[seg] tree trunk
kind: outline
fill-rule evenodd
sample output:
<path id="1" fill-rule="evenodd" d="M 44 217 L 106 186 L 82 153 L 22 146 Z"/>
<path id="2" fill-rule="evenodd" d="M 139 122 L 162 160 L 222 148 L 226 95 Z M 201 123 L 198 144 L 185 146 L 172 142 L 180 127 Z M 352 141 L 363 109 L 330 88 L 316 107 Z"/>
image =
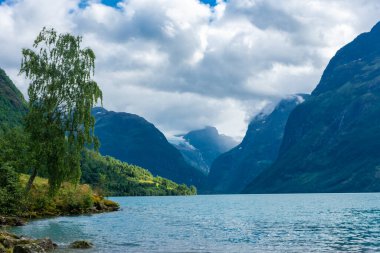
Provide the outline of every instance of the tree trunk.
<path id="1" fill-rule="evenodd" d="M 35 168 L 33 168 L 33 170 L 32 174 L 29 179 L 25 190 L 27 194 L 28 192 L 29 194 L 29 190 L 30 191 L 36 176 L 37 176 L 37 169 Z"/>

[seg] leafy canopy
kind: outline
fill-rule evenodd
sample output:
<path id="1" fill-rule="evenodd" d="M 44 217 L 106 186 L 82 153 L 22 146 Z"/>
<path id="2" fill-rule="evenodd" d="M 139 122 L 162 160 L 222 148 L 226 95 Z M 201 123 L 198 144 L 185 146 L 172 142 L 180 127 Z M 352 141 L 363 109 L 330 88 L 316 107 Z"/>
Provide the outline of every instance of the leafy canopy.
<path id="1" fill-rule="evenodd" d="M 26 78 L 30 80 L 30 85 L 28 90 L 29 100 L 29 111 L 26 117 L 26 131 L 30 134 L 37 161 L 36 172 L 44 169 L 48 176 L 50 187 L 52 192 L 56 191 L 64 180 L 80 181 L 80 154 L 85 145 L 93 145 L 96 149 L 99 145 L 97 138 L 94 135 L 94 128 L 95 120 L 91 114 L 91 109 L 102 97 L 102 93 L 96 82 L 90 78 L 94 75 L 95 63 L 95 53 L 89 48 L 81 48 L 82 37 L 69 34 L 59 34 L 53 29 L 43 29 L 35 40 L 32 49 L 22 49 L 23 58 L 21 65 L 20 74 L 24 74 Z"/>

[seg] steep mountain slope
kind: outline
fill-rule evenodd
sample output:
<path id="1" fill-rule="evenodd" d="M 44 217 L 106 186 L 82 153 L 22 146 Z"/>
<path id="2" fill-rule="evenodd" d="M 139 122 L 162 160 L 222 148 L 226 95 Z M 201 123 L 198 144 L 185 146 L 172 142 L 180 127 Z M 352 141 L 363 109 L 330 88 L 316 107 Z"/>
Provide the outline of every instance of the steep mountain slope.
<path id="1" fill-rule="evenodd" d="M 10 79 L 6 74 L 4 70 L 0 68 L 0 132 L 7 127 L 11 127 L 16 126 L 21 124 L 22 119 L 26 112 L 26 102 L 23 96 Z"/>
<path id="2" fill-rule="evenodd" d="M 202 129 L 190 131 L 188 134 L 178 136 L 178 138 L 183 140 L 171 143 L 179 150 L 180 150 L 186 161 L 194 167 L 197 168 L 205 174 L 208 174 L 212 163 L 219 155 L 229 150 L 234 147 L 238 144 L 233 138 L 219 133 L 217 129 L 209 126 Z"/>
<path id="3" fill-rule="evenodd" d="M 307 95 L 294 95 L 282 100 L 270 114 L 259 114 L 250 123 L 243 141 L 236 147 L 220 156 L 213 162 L 209 177 L 209 184 L 211 192 L 216 193 L 238 193 L 244 189 L 259 173 L 270 166 L 276 158 L 280 147 L 286 122 L 291 111 L 299 104 L 303 102 Z"/>
<path id="4" fill-rule="evenodd" d="M 353 41 L 338 51 L 332 59 L 324 72 L 320 82 L 307 101 L 297 107 L 291 114 L 287 123 L 283 141 L 277 161 L 271 168 L 265 171 L 250 184 L 245 191 L 251 193 L 294 192 L 351 192 L 380 191 L 380 22 L 368 33 L 361 34 Z"/>
<path id="5" fill-rule="evenodd" d="M 122 161 L 148 169 L 154 175 L 158 175 L 172 180 L 178 183 L 183 183 L 200 187 L 204 179 L 204 175 L 186 163 L 180 152 L 170 144 L 162 133 L 152 124 L 147 121 L 143 118 L 133 114 L 108 111 L 102 108 L 96 108 L 92 111 L 96 119 L 95 132 L 101 143 L 100 152 L 104 155 L 112 156 Z"/>

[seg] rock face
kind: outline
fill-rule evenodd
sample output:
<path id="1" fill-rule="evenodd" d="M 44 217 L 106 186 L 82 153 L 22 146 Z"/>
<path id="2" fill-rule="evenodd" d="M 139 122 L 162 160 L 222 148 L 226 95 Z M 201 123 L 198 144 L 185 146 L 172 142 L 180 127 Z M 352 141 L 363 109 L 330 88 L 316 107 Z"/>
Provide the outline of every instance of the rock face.
<path id="1" fill-rule="evenodd" d="M 20 125 L 23 117 L 27 111 L 26 106 L 26 101 L 21 93 L 6 74 L 4 70 L 0 68 L 0 132 L 2 128 L 15 126 Z"/>
<path id="2" fill-rule="evenodd" d="M 380 191 L 380 28 L 380 22 L 368 33 L 361 34 L 353 41 L 339 50 L 329 63 L 318 85 L 308 100 L 295 108 L 288 120 L 282 145 L 277 160 L 271 168 L 265 171 L 248 186 L 245 192 L 250 193 L 320 192 L 355 192 Z"/>
<path id="3" fill-rule="evenodd" d="M 280 147 L 286 122 L 291 111 L 299 104 L 303 102 L 308 96 L 303 94 L 291 96 L 280 101 L 271 113 L 267 114 L 262 113 L 258 115 L 251 121 L 243 141 L 236 147 L 220 156 L 213 162 L 209 177 L 209 184 L 211 193 L 240 193 L 258 174 L 271 165 L 276 158 Z"/>
<path id="4" fill-rule="evenodd" d="M 164 135 L 152 124 L 147 121 L 143 118 L 133 114 L 108 111 L 102 108 L 94 108 L 93 113 L 96 119 L 95 133 L 101 141 L 100 153 L 114 157 L 122 161 L 148 169 L 154 175 L 158 175 L 172 180 L 178 183 L 183 183 L 200 187 L 206 177 L 197 170 L 186 163 L 180 152 L 169 143 Z"/>
<path id="5" fill-rule="evenodd" d="M 209 172 L 212 162 L 221 154 L 229 150 L 234 147 L 238 144 L 234 139 L 230 137 L 225 135 L 219 134 L 218 130 L 214 127 L 204 127 L 206 128 L 191 131 L 187 134 L 178 136 L 178 138 L 183 140 L 171 143 L 181 152 L 187 162 L 207 175 Z"/>

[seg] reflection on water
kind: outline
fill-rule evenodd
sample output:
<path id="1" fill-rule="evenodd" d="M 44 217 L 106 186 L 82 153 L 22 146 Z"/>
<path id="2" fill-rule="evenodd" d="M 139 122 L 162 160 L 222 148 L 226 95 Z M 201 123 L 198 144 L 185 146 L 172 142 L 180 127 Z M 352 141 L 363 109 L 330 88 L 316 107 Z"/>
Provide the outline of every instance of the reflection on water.
<path id="1" fill-rule="evenodd" d="M 49 237 L 63 246 L 75 240 L 83 239 L 92 241 L 96 247 L 85 252 L 217 252 L 380 252 L 380 194 L 297 194 L 293 195 L 232 195 L 173 197 L 136 197 L 112 198 L 121 204 L 123 211 L 90 216 L 64 217 L 34 221 L 25 227 L 13 228 L 14 232 L 35 237 Z"/>

